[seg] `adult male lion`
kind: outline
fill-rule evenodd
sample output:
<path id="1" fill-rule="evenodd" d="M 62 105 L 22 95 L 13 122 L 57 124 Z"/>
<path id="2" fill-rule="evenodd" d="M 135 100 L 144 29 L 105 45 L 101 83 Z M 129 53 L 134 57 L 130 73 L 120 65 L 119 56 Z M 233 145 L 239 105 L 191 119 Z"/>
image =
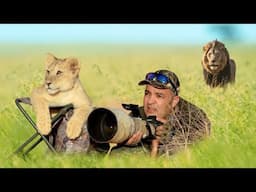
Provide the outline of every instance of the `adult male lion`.
<path id="1" fill-rule="evenodd" d="M 83 125 L 88 115 L 92 109 L 92 104 L 87 94 L 83 88 L 80 82 L 79 77 L 80 66 L 78 60 L 75 58 L 66 58 L 62 59 L 58 58 L 51 54 L 48 54 L 46 61 L 46 67 L 45 80 L 43 85 L 33 90 L 31 96 L 31 101 L 33 109 L 36 115 L 36 124 L 39 131 L 41 133 L 44 135 L 48 135 L 51 131 L 51 115 L 48 107 L 54 107 L 63 106 L 69 104 L 73 104 L 74 108 L 72 117 L 70 119 L 67 123 L 66 134 L 69 139 L 74 139 L 81 135 Z"/>
<path id="2" fill-rule="evenodd" d="M 222 42 L 215 40 L 210 42 L 209 42 L 204 46 L 203 47 L 203 56 L 201 62 L 203 69 L 204 79 L 207 85 L 208 85 L 213 88 L 218 86 L 220 87 L 224 87 L 229 83 L 234 83 L 235 81 L 236 65 L 234 60 L 230 58 L 229 53 L 225 46 Z"/>

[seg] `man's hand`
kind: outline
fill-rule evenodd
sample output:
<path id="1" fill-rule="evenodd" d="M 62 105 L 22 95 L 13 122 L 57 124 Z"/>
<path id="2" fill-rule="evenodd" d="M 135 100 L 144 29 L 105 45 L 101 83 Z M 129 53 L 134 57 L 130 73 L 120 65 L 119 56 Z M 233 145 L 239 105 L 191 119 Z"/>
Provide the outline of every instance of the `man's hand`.
<path id="1" fill-rule="evenodd" d="M 130 146 L 138 144 L 141 140 L 143 136 L 143 132 L 141 131 L 139 131 L 137 132 L 131 136 L 125 144 L 126 145 L 132 145 Z"/>
<path id="2" fill-rule="evenodd" d="M 161 137 L 162 136 L 165 134 L 166 130 L 164 126 L 162 125 L 157 127 L 156 128 L 155 132 L 156 138 L 157 139 L 159 140 Z"/>
<path id="3" fill-rule="evenodd" d="M 164 125 L 161 125 L 157 127 L 156 126 L 155 133 L 156 139 L 153 139 L 151 143 L 151 154 L 150 152 L 151 157 L 155 157 L 157 156 L 159 143 L 161 139 L 161 137 L 166 136 L 168 134 L 168 130 L 166 126 L 166 124 L 162 124 Z"/>

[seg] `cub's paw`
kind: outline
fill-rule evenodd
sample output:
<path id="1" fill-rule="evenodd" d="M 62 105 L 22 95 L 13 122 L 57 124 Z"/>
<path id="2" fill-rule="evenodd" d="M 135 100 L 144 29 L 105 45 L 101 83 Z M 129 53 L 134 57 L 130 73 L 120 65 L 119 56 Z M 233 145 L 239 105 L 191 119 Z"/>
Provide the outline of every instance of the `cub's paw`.
<path id="1" fill-rule="evenodd" d="M 39 132 L 44 135 L 48 135 L 51 131 L 51 121 L 46 119 L 42 120 L 44 119 L 39 119 L 41 120 L 37 120 L 37 127 Z"/>
<path id="2" fill-rule="evenodd" d="M 81 128 L 81 127 L 75 124 L 70 121 L 69 123 L 68 121 L 66 132 L 67 136 L 69 139 L 73 139 L 77 138 L 80 134 L 82 129 Z"/>

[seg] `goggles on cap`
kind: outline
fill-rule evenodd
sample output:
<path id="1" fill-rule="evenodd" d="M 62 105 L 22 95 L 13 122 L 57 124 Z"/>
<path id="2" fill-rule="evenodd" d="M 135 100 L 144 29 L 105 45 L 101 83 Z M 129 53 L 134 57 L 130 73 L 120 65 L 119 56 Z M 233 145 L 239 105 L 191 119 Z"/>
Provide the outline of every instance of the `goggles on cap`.
<path id="1" fill-rule="evenodd" d="M 174 94 L 178 95 L 177 89 L 173 82 L 172 82 L 170 78 L 163 74 L 159 73 L 156 73 L 150 72 L 146 74 L 145 80 L 157 82 L 156 83 L 166 86 L 165 87 L 173 88 L 171 89 L 176 93 Z M 169 87 L 168 84 L 168 83 L 170 83 Z"/>

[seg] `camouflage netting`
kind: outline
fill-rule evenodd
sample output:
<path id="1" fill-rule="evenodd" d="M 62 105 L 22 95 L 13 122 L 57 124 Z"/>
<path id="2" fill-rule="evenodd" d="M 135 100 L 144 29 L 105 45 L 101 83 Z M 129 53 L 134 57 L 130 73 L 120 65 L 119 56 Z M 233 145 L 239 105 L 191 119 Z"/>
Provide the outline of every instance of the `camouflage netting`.
<path id="1" fill-rule="evenodd" d="M 75 153 L 84 153 L 88 152 L 90 145 L 89 136 L 86 127 L 86 125 L 84 125 L 81 135 L 77 138 L 73 140 L 67 138 L 66 131 L 67 126 L 67 122 L 70 118 L 74 112 L 71 110 L 66 113 L 66 114 L 59 126 L 56 133 L 54 143 L 53 145 L 56 151 L 56 152 Z"/>
<path id="2" fill-rule="evenodd" d="M 183 149 L 197 141 L 202 139 L 210 134 L 210 130 L 211 124 L 205 112 L 193 104 L 187 101 L 180 97 L 180 101 L 175 108 L 174 115 L 170 116 L 170 120 L 168 124 L 164 125 L 166 129 L 166 133 L 164 135 L 161 139 L 159 147 L 159 153 L 161 154 L 165 153 L 169 154 L 173 154 L 181 149 Z"/>

